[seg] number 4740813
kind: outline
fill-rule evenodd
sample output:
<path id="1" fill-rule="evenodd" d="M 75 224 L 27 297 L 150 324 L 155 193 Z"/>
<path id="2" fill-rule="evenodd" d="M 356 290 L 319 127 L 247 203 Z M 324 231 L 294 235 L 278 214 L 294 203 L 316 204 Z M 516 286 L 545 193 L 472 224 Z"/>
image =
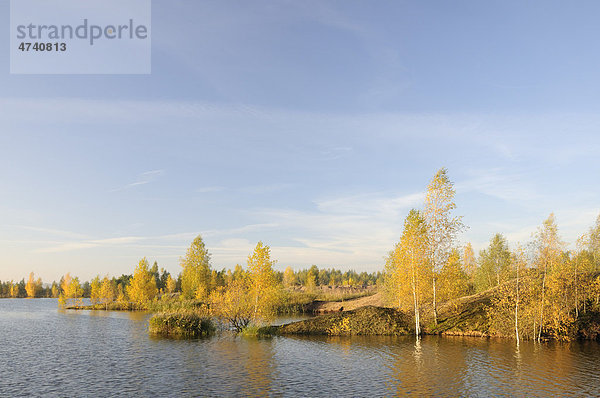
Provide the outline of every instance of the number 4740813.
<path id="1" fill-rule="evenodd" d="M 66 43 L 50 43 L 52 42 L 43 43 L 33 42 L 35 43 L 25 42 L 21 42 L 18 49 L 22 51 L 58 51 L 66 51 L 67 48 Z"/>

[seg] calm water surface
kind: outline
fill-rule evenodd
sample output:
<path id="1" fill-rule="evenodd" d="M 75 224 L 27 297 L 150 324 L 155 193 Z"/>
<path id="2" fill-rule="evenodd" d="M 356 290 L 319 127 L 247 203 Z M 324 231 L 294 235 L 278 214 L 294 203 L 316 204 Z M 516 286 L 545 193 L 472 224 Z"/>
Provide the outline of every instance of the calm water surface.
<path id="1" fill-rule="evenodd" d="M 226 336 L 197 340 L 170 340 L 149 337 L 147 331 L 148 314 L 94 311 L 58 311 L 56 299 L 0 299 L 0 396 L 66 396 L 70 397 L 95 396 L 345 396 L 358 397 L 419 395 L 424 396 L 600 396 L 600 345 L 594 342 L 563 344 L 543 344 L 523 343 L 518 353 L 512 341 L 471 338 L 426 337 L 416 346 L 414 338 L 368 337 L 277 337 L 266 340 Z"/>

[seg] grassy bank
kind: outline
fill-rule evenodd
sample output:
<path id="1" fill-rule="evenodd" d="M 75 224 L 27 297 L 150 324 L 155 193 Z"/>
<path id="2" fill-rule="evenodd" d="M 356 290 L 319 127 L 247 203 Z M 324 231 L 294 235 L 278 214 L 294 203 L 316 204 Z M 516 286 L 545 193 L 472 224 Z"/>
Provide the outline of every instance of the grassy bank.
<path id="1" fill-rule="evenodd" d="M 345 336 L 343 335 L 406 335 L 414 333 L 414 329 L 411 329 L 411 318 L 404 313 L 395 309 L 367 306 L 355 310 L 324 315 L 313 318 L 276 327 L 271 326 L 260 330 L 261 334 L 284 334 L 327 335 Z"/>

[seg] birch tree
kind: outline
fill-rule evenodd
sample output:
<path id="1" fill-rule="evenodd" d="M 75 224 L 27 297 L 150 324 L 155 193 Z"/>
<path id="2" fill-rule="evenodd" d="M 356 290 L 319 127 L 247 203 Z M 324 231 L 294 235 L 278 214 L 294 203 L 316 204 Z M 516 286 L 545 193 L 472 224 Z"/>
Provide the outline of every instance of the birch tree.
<path id="1" fill-rule="evenodd" d="M 432 288 L 434 321 L 437 326 L 437 294 L 436 285 L 437 275 L 447 261 L 451 250 L 455 242 L 457 234 L 465 227 L 461 221 L 462 217 L 453 216 L 452 213 L 456 206 L 454 201 L 455 191 L 452 183 L 448 177 L 446 168 L 441 168 L 434 176 L 428 185 L 425 202 L 424 217 L 427 225 L 428 235 L 428 253 L 433 269 Z"/>
<path id="2" fill-rule="evenodd" d="M 538 230 L 535 241 L 536 245 L 537 263 L 538 268 L 542 273 L 542 282 L 539 305 L 539 327 L 537 339 L 541 341 L 542 332 L 547 321 L 545 318 L 545 313 L 547 305 L 546 300 L 546 286 L 548 273 L 553 271 L 559 265 L 563 244 L 558 235 L 558 230 L 553 212 L 551 213 Z"/>
<path id="3" fill-rule="evenodd" d="M 135 270 L 129 286 L 127 288 L 127 292 L 130 299 L 132 301 L 139 307 L 143 307 L 146 302 L 152 300 L 157 294 L 156 282 L 154 276 L 149 269 L 149 264 L 146 258 L 144 256 L 139 262 Z"/>
<path id="4" fill-rule="evenodd" d="M 166 292 L 169 294 L 173 293 L 175 291 L 176 287 L 176 281 L 172 278 L 170 274 L 167 277 L 165 285 Z"/>
<path id="5" fill-rule="evenodd" d="M 234 330 L 238 333 L 248 326 L 252 319 L 255 309 L 251 294 L 249 287 L 248 278 L 239 278 L 230 282 L 226 287 L 220 287 L 211 293 L 211 309 L 215 315 L 227 321 Z"/>
<path id="6" fill-rule="evenodd" d="M 271 259 L 270 247 L 259 241 L 252 254 L 248 256 L 247 264 L 250 287 L 250 294 L 252 298 L 252 304 L 253 308 L 252 315 L 252 320 L 256 322 L 261 319 L 269 319 L 273 314 L 280 296 L 278 282 L 273 269 L 275 261 Z"/>
<path id="7" fill-rule="evenodd" d="M 25 287 L 27 294 L 28 298 L 34 298 L 39 292 L 42 288 L 42 282 L 41 278 L 38 278 L 38 280 L 35 280 L 35 276 L 33 272 L 31 272 L 29 276 L 28 281 Z"/>
<path id="8" fill-rule="evenodd" d="M 295 281 L 295 275 L 293 269 L 289 266 L 285 269 L 283 277 L 283 283 L 285 287 L 290 287 L 294 285 Z"/>
<path id="9" fill-rule="evenodd" d="M 453 300 L 467 295 L 469 291 L 469 279 L 462 267 L 459 250 L 453 249 L 451 253 L 438 276 L 439 281 L 438 285 L 439 297 L 445 300 Z"/>
<path id="10" fill-rule="evenodd" d="M 511 254 L 506 240 L 502 234 L 497 233 L 490 241 L 489 246 L 480 252 L 479 259 L 479 266 L 477 280 L 478 290 L 482 291 L 499 285 L 503 282 L 509 279 L 511 266 Z"/>
<path id="11" fill-rule="evenodd" d="M 91 291 L 90 296 L 90 300 L 92 305 L 97 305 L 100 301 L 100 295 L 101 285 L 100 278 L 101 277 L 97 276 L 91 281 L 90 286 Z"/>
<path id="12" fill-rule="evenodd" d="M 402 298 L 410 292 L 415 321 L 415 332 L 418 337 L 421 333 L 420 322 L 420 310 L 422 303 L 423 289 L 430 273 L 428 268 L 427 245 L 428 241 L 427 226 L 423 217 L 418 211 L 413 209 L 409 213 L 404 222 L 404 229 L 400 241 L 392 253 L 392 257 L 388 264 L 388 272 L 395 284 L 395 291 L 398 301 L 400 307 Z"/>
<path id="13" fill-rule="evenodd" d="M 514 265 L 516 276 L 515 290 L 516 294 L 515 303 L 515 332 L 516 344 L 518 348 L 520 341 L 519 328 L 519 307 L 521 299 L 521 281 L 520 277 L 527 264 L 526 256 L 523 248 L 519 245 L 517 248 L 516 253 L 514 257 Z"/>
<path id="14" fill-rule="evenodd" d="M 208 296 L 210 292 L 211 273 L 210 266 L 210 256 L 200 235 L 198 235 L 194 240 L 188 249 L 185 257 L 181 259 L 181 265 L 183 269 L 181 276 L 181 287 L 183 297 L 189 299 L 196 298 L 204 301 Z"/>
<path id="15" fill-rule="evenodd" d="M 61 286 L 62 292 L 59 297 L 59 305 L 63 307 L 67 305 L 71 301 L 80 302 L 83 294 L 83 290 L 79 281 L 78 277 L 72 278 L 68 272 L 64 277 Z"/>
<path id="16" fill-rule="evenodd" d="M 99 292 L 99 302 L 105 306 L 105 309 L 108 309 L 108 304 L 113 302 L 117 296 L 117 292 L 116 283 L 112 280 L 105 276 L 102 281 Z"/>
<path id="17" fill-rule="evenodd" d="M 19 288 L 17 283 L 14 283 L 12 280 L 8 283 L 10 283 L 10 295 L 12 298 L 16 298 L 17 297 L 19 292 Z"/>
<path id="18" fill-rule="evenodd" d="M 477 263 L 475 257 L 474 251 L 470 242 L 468 242 L 465 246 L 463 250 L 463 269 L 465 273 L 469 278 L 470 282 L 472 283 L 474 282 L 475 274 L 477 270 Z"/>

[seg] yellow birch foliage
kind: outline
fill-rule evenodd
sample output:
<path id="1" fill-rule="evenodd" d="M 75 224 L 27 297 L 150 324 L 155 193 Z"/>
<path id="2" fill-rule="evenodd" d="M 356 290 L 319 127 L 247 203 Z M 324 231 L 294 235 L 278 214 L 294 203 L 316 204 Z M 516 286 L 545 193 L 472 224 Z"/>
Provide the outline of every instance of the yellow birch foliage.
<path id="1" fill-rule="evenodd" d="M 556 295 L 556 287 L 552 285 L 552 291 L 547 292 L 548 284 L 561 284 L 557 281 L 548 281 L 548 275 L 556 271 L 561 274 L 560 265 L 563 244 L 558 235 L 558 230 L 553 212 L 544 222 L 542 226 L 538 230 L 536 237 L 537 266 L 542 274 L 542 283 L 539 302 L 539 322 L 538 341 L 544 332 L 550 332 L 549 328 L 556 326 L 555 320 L 548 317 L 550 302 L 553 298 L 552 296 L 548 297 L 548 294 Z M 552 308 L 553 316 L 558 315 L 555 308 Z"/>
<path id="2" fill-rule="evenodd" d="M 469 242 L 464 246 L 463 257 L 463 269 L 466 274 L 469 278 L 471 282 L 473 282 L 477 267 L 474 251 L 470 242 Z"/>
<path id="3" fill-rule="evenodd" d="M 51 290 L 51 294 L 53 298 L 58 298 L 59 296 L 59 289 L 56 283 L 57 282 L 53 282 Z"/>
<path id="4" fill-rule="evenodd" d="M 248 284 L 249 281 L 245 278 L 239 278 L 231 282 L 225 287 L 221 287 L 212 292 L 210 298 L 213 314 L 227 321 L 236 332 L 241 332 L 251 321 L 254 311 L 254 307 Z"/>
<path id="5" fill-rule="evenodd" d="M 443 301 L 455 299 L 467 295 L 469 291 L 469 282 L 468 277 L 462 268 L 460 255 L 458 250 L 453 250 L 447 261 L 444 265 L 439 276 L 439 292 L 440 302 Z"/>
<path id="6" fill-rule="evenodd" d="M 210 256 L 200 235 L 199 234 L 194 240 L 188 249 L 185 257 L 181 259 L 181 265 L 183 269 L 181 276 L 181 286 L 183 298 L 190 299 L 195 298 L 201 300 L 206 299 L 210 292 L 211 273 L 209 261 L 210 261 Z"/>
<path id="7" fill-rule="evenodd" d="M 104 304 L 106 309 L 109 303 L 112 303 L 115 299 L 117 295 L 117 290 L 116 285 L 114 281 L 105 276 L 102 281 L 99 292 L 99 300 L 100 304 Z"/>
<path id="8" fill-rule="evenodd" d="M 134 272 L 133 278 L 132 278 L 127 290 L 128 295 L 131 301 L 135 303 L 138 307 L 142 307 L 150 300 L 154 299 L 157 294 L 157 289 L 154 276 L 150 271 L 147 259 L 144 257 L 138 264 Z"/>
<path id="9" fill-rule="evenodd" d="M 419 212 L 413 209 L 409 213 L 405 220 L 403 233 L 399 242 L 386 261 L 386 275 L 387 293 L 400 308 L 406 309 L 411 308 L 414 314 L 416 335 L 420 335 L 420 309 L 424 300 L 428 295 L 431 278 L 431 269 L 427 251 L 428 235 L 425 221 Z"/>
<path id="10" fill-rule="evenodd" d="M 61 287 L 62 291 L 61 295 L 59 297 L 59 305 L 64 307 L 71 302 L 80 303 L 83 295 L 83 290 L 80 284 L 78 277 L 72 278 L 68 272 L 64 277 Z"/>
<path id="11" fill-rule="evenodd" d="M 428 234 L 428 253 L 433 270 L 432 287 L 432 301 L 435 325 L 437 322 L 437 275 L 447 261 L 448 257 L 456 239 L 456 236 L 464 227 L 461 216 L 453 216 L 452 213 L 456 206 L 454 201 L 455 191 L 453 184 L 448 177 L 446 168 L 442 168 L 434 175 L 427 188 L 425 203 L 425 208 L 423 214 L 426 221 Z"/>
<path id="12" fill-rule="evenodd" d="M 540 274 L 535 270 L 527 269 L 527 260 L 523 250 L 520 246 L 512 257 L 511 265 L 513 274 L 520 276 L 499 286 L 492 299 L 491 304 L 487 309 L 487 315 L 490 322 L 490 333 L 494 335 L 511 336 L 515 337 L 517 332 L 520 339 L 536 339 L 535 330 L 538 319 L 538 298 L 541 285 Z"/>
<path id="13" fill-rule="evenodd" d="M 18 295 L 19 290 L 18 285 L 12 281 L 10 283 L 10 294 L 12 298 L 16 298 Z"/>
<path id="14" fill-rule="evenodd" d="M 285 269 L 283 277 L 283 282 L 285 287 L 290 287 L 294 285 L 295 279 L 295 275 L 293 269 L 289 266 Z"/>
<path id="15" fill-rule="evenodd" d="M 99 276 L 95 276 L 97 277 L 93 278 L 90 284 L 90 300 L 92 305 L 97 305 L 100 301 L 100 293 L 101 285 Z"/>
<path id="16" fill-rule="evenodd" d="M 127 293 L 126 294 L 126 289 L 124 289 L 122 284 L 118 284 L 117 289 L 117 296 L 116 301 L 119 303 L 124 303 L 128 302 Z"/>
<path id="17" fill-rule="evenodd" d="M 42 287 L 42 281 L 40 277 L 36 280 L 33 272 L 31 272 L 29 276 L 28 281 L 25 287 L 27 294 L 29 298 L 33 298 L 37 296 L 40 291 Z"/>
<path id="18" fill-rule="evenodd" d="M 252 318 L 253 322 L 270 319 L 273 316 L 277 306 L 282 297 L 281 290 L 273 269 L 275 261 L 270 259 L 270 247 L 259 241 L 253 253 L 248 258 L 247 262 L 249 277 L 250 294 L 252 301 L 253 309 Z"/>
<path id="19" fill-rule="evenodd" d="M 174 292 L 176 288 L 176 281 L 172 278 L 170 274 L 169 274 L 167 278 L 166 285 L 166 292 L 169 293 L 169 294 Z"/>
<path id="20" fill-rule="evenodd" d="M 407 309 L 412 308 L 412 299 L 410 296 L 411 289 L 410 285 L 409 272 L 404 269 L 402 249 L 400 243 L 397 243 L 386 259 L 385 270 L 384 289 L 385 295 L 389 303 L 401 309 Z"/>

